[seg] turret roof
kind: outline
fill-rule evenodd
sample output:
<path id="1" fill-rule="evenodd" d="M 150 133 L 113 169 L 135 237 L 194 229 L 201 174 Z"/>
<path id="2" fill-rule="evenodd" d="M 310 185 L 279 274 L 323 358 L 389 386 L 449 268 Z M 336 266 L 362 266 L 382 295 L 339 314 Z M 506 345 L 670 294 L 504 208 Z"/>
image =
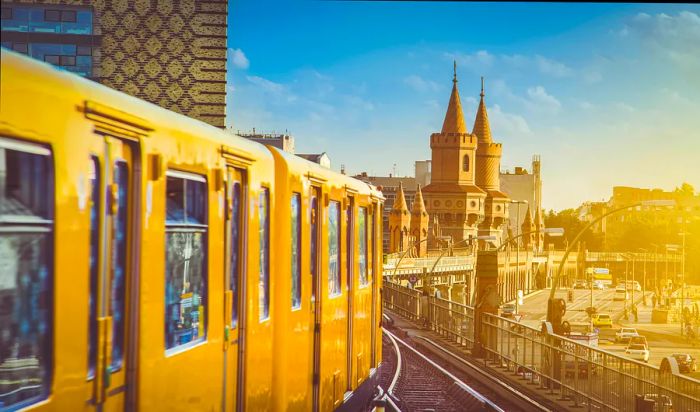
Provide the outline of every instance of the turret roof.
<path id="1" fill-rule="evenodd" d="M 482 86 L 480 96 L 480 101 L 475 120 L 472 133 L 476 134 L 479 142 L 491 143 L 493 141 L 490 128 L 486 106 L 484 100 L 485 93 L 484 92 L 484 81 L 482 76 Z"/>
<path id="2" fill-rule="evenodd" d="M 396 197 L 393 204 L 392 210 L 395 211 L 408 211 L 408 209 L 403 190 L 403 186 L 400 182 Z"/>
<path id="3" fill-rule="evenodd" d="M 457 86 L 456 65 L 456 61 L 454 64 L 454 71 L 453 86 L 447 110 L 442 128 L 442 133 L 468 133 L 464 119 L 461 103 Z"/>
<path id="4" fill-rule="evenodd" d="M 417 186 L 417 191 L 414 198 L 412 206 L 412 214 L 419 215 L 423 213 L 427 213 L 427 211 L 424 202 L 421 190 L 420 185 Z"/>
<path id="5" fill-rule="evenodd" d="M 528 207 L 522 224 L 523 234 L 526 228 L 528 232 L 534 229 L 534 223 L 532 219 L 532 214 L 530 209 L 530 205 L 528 203 Z"/>

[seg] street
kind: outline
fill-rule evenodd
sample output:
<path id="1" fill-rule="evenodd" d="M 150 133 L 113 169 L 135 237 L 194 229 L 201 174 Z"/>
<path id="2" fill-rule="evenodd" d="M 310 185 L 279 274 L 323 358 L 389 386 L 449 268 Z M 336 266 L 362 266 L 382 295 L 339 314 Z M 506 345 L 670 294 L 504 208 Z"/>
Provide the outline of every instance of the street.
<path id="1" fill-rule="evenodd" d="M 651 323 L 651 304 L 650 293 L 647 291 L 647 306 L 642 305 L 642 292 L 635 292 L 634 299 L 637 303 L 638 313 L 637 323 L 630 312 L 630 320 L 623 319 L 624 313 L 624 301 L 613 301 L 614 289 L 593 290 L 593 303 L 599 313 L 606 313 L 610 315 L 613 321 L 613 327 L 599 327 L 599 347 L 624 357 L 626 344 L 614 342 L 616 332 L 622 327 L 636 328 L 640 335 L 645 336 L 649 345 L 650 355 L 649 364 L 660 365 L 661 359 L 674 353 L 690 353 L 696 360 L 700 361 L 700 343 L 691 344 L 680 333 L 680 324 L 676 323 L 658 324 Z M 521 323 L 538 329 L 546 316 L 547 301 L 549 296 L 549 289 L 525 296 L 523 303 L 519 308 L 519 312 L 522 316 Z M 574 331 L 583 330 L 584 325 L 588 325 L 589 319 L 585 309 L 590 306 L 590 290 L 573 289 L 573 302 L 567 302 L 567 310 L 564 319 L 570 322 Z M 568 289 L 557 290 L 555 297 L 567 299 Z M 700 377 L 700 372 L 696 372 L 690 375 L 696 378 Z"/>

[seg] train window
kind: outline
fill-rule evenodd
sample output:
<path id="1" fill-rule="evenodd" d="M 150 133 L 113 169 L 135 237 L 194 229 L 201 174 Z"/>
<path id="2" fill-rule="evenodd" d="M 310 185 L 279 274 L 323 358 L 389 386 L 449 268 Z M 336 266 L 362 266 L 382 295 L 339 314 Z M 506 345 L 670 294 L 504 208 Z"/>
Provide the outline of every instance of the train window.
<path id="1" fill-rule="evenodd" d="M 291 267 L 292 285 L 291 294 L 292 308 L 297 309 L 301 307 L 301 195 L 293 192 L 291 200 Z"/>
<path id="2" fill-rule="evenodd" d="M 372 214 L 368 214 L 366 219 L 368 227 L 368 250 L 367 257 L 371 252 L 371 263 L 370 263 L 367 271 L 368 277 L 368 281 L 372 280 L 373 273 L 373 269 L 377 258 L 377 251 L 375 248 L 376 232 L 376 226 L 374 223 L 374 217 Z M 379 205 L 375 203 L 375 210 L 380 210 L 378 207 Z M 369 257 L 366 259 L 369 261 Z"/>
<path id="3" fill-rule="evenodd" d="M 309 210 L 311 226 L 310 229 L 310 269 L 312 277 L 312 302 L 315 301 L 317 286 L 318 264 L 318 234 L 319 236 L 318 223 L 319 216 L 318 209 L 318 203 L 319 189 L 315 187 L 311 189 L 311 206 Z"/>
<path id="4" fill-rule="evenodd" d="M 126 162 L 119 161 L 114 164 L 114 182 L 117 186 L 117 196 L 114 200 L 116 204 L 116 213 L 113 220 L 113 243 L 111 247 L 111 268 L 112 268 L 110 301 L 110 314 L 112 318 L 113 339 L 112 354 L 112 362 L 111 366 L 113 371 L 118 369 L 122 366 L 125 323 L 125 278 L 127 263 L 127 223 L 129 183 L 128 167 Z"/>
<path id="5" fill-rule="evenodd" d="M 261 321 L 269 319 L 270 293 L 269 277 L 270 261 L 269 263 L 270 226 L 269 217 L 270 219 L 269 200 L 269 189 L 263 187 L 260 192 L 258 213 L 259 221 L 259 318 Z"/>
<path id="6" fill-rule="evenodd" d="M 239 176 L 235 177 L 231 189 L 231 201 L 230 234 L 231 238 L 230 275 L 229 284 L 232 291 L 232 327 L 236 327 L 238 318 L 237 319 L 238 300 L 237 290 L 239 281 L 240 267 L 240 257 L 241 249 L 240 238 L 242 231 L 241 206 L 242 184 Z"/>
<path id="7" fill-rule="evenodd" d="M 206 257 L 207 226 L 206 221 L 207 193 L 206 180 L 200 176 L 184 172 L 168 171 L 166 187 L 166 243 L 165 336 L 167 350 L 182 348 L 203 340 L 206 335 L 207 274 Z"/>
<path id="8" fill-rule="evenodd" d="M 50 151 L 44 148 L 0 137 L 0 328 L 3 332 L 0 338 L 0 362 L 4 384 L 0 385 L 0 408 L 20 409 L 47 397 L 50 389 L 52 357 L 53 261 L 52 245 L 53 225 L 53 186 Z"/>
<path id="9" fill-rule="evenodd" d="M 367 207 L 360 207 L 358 215 L 359 243 L 359 282 L 360 286 L 367 285 L 368 281 L 367 272 L 368 255 L 367 242 Z"/>
<path id="10" fill-rule="evenodd" d="M 339 264 L 340 260 L 339 252 L 340 240 L 339 219 L 340 221 L 340 204 L 336 201 L 331 201 L 328 208 L 328 284 L 329 296 L 336 296 L 341 293 L 340 272 Z"/>
<path id="11" fill-rule="evenodd" d="M 353 214 L 354 208 L 354 198 L 349 197 L 348 207 L 346 211 L 346 241 L 347 253 L 346 260 L 347 280 L 348 292 L 352 289 L 354 274 L 354 238 L 353 234 L 354 228 Z"/>
<path id="12" fill-rule="evenodd" d="M 94 372 L 96 364 L 97 332 L 97 311 L 99 260 L 99 222 L 101 197 L 100 194 L 101 170 L 98 158 L 93 156 L 90 161 L 89 177 L 91 190 L 90 199 L 90 247 L 89 270 L 89 323 L 88 327 L 89 331 L 88 342 L 88 378 L 94 377 Z"/>

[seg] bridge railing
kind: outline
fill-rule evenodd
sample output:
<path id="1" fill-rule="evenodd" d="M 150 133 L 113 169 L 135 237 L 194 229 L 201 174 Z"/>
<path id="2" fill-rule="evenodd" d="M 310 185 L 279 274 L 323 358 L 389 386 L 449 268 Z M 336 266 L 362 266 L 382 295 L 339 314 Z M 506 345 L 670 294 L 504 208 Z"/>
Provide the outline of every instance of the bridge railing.
<path id="1" fill-rule="evenodd" d="M 383 306 L 410 320 L 417 320 L 421 318 L 420 305 L 420 291 L 413 289 L 391 282 L 385 280 L 383 283 Z"/>
<path id="2" fill-rule="evenodd" d="M 678 374 L 662 371 L 657 367 L 633 360 L 559 336 L 522 325 L 512 320 L 485 313 L 482 318 L 482 346 L 486 353 L 486 359 L 534 385 L 571 402 L 573 406 L 579 406 L 598 411 L 635 411 L 635 394 L 651 395 L 661 402 L 669 400 L 676 411 L 700 411 L 700 381 Z M 668 410 L 660 407 L 653 410 Z"/>
<path id="3" fill-rule="evenodd" d="M 393 282 L 385 280 L 383 284 L 383 293 L 384 307 L 393 311 L 410 320 L 418 321 L 421 326 L 431 329 L 446 338 L 468 349 L 473 348 L 474 338 L 474 311 L 472 307 L 431 296 L 422 296 L 420 291 L 399 285 Z"/>

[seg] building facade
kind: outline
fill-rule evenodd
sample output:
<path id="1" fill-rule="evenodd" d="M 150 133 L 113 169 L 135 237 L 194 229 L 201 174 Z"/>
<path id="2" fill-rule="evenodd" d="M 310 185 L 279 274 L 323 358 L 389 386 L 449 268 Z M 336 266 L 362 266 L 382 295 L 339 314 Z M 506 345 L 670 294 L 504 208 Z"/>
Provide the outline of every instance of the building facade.
<path id="1" fill-rule="evenodd" d="M 225 127 L 227 38 L 227 0 L 136 1 L 118 0 L 105 1 L 91 0 L 38 0 L 16 1 L 2 0 L 2 47 L 26 54 L 163 107 L 221 128 Z"/>
<path id="2" fill-rule="evenodd" d="M 543 227 L 542 204 L 542 200 L 541 191 L 542 187 L 541 170 L 541 160 L 539 154 L 532 157 L 531 171 L 521 167 L 515 167 L 514 172 L 507 171 L 500 173 L 500 178 L 501 190 L 511 199 L 517 201 L 525 201 L 527 204 L 516 203 L 511 205 L 509 217 L 507 224 L 509 233 L 513 235 L 517 235 L 525 232 L 523 226 L 528 214 L 532 224 L 538 219 Z M 544 246 L 544 233 L 537 233 L 531 244 L 535 250 L 541 250 Z"/>

